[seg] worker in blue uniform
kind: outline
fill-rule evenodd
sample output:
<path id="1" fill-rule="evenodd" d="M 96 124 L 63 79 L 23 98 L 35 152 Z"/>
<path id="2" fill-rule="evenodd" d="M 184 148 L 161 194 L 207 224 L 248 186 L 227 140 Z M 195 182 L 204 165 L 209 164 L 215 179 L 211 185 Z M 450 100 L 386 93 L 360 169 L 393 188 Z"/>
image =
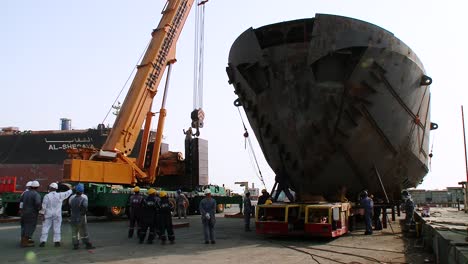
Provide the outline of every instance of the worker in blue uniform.
<path id="1" fill-rule="evenodd" d="M 211 193 L 210 189 L 205 189 L 204 193 L 206 197 L 202 199 L 199 205 L 199 209 L 201 216 L 203 227 L 204 234 L 205 244 L 209 244 L 211 241 L 211 244 L 215 244 L 215 239 L 214 228 L 216 221 L 215 217 L 216 209 L 217 205 L 215 200 L 211 197 Z"/>
<path id="2" fill-rule="evenodd" d="M 414 213 L 415 205 L 413 200 L 411 197 L 411 196 L 408 191 L 406 191 L 406 190 L 402 192 L 402 194 L 404 202 L 403 207 L 404 205 L 405 215 L 405 231 L 409 231 L 414 224 Z"/>
<path id="3" fill-rule="evenodd" d="M 172 217 L 172 211 L 174 210 L 173 206 L 170 202 L 166 192 L 161 190 L 160 195 L 160 200 L 158 205 L 159 207 L 159 233 L 161 241 L 161 244 L 165 244 L 167 239 L 173 244 L 175 239 L 173 228 Z M 167 232 L 167 237 L 165 236 Z"/>
<path id="4" fill-rule="evenodd" d="M 142 204 L 143 199 L 145 198 L 143 194 L 140 193 L 140 188 L 137 186 L 133 188 L 134 194 L 129 197 L 129 210 L 130 208 L 129 216 L 129 221 L 128 238 L 132 238 L 134 233 L 135 224 L 139 223 L 140 219 Z"/>
<path id="5" fill-rule="evenodd" d="M 250 198 L 250 192 L 246 192 L 245 195 L 243 202 L 244 210 L 244 228 L 246 232 L 247 232 L 251 231 L 250 226 L 250 218 L 253 210 Z"/>
<path id="6" fill-rule="evenodd" d="M 156 196 L 156 190 L 152 188 L 148 190 L 148 197 L 142 200 L 142 208 L 140 222 L 138 223 L 139 227 L 138 231 L 139 241 L 140 245 L 145 240 L 146 234 L 149 228 L 149 232 L 147 240 L 147 244 L 152 244 L 154 239 L 156 235 L 155 230 L 155 226 L 157 215 L 158 206 L 159 200 Z"/>
<path id="7" fill-rule="evenodd" d="M 73 249 L 79 249 L 79 238 L 86 245 L 86 249 L 95 249 L 95 248 L 90 241 L 88 231 L 87 219 L 88 201 L 88 197 L 84 193 L 84 185 L 80 183 L 75 188 L 76 193 L 69 198 L 70 212 L 71 214 L 70 219 L 72 238 Z"/>
<path id="8" fill-rule="evenodd" d="M 383 229 L 382 222 L 380 218 L 383 209 L 384 210 L 383 201 L 384 200 L 377 198 L 376 202 L 381 206 L 374 207 L 373 211 L 374 213 L 373 217 L 374 223 L 374 229 L 377 230 L 381 230 Z"/>
<path id="9" fill-rule="evenodd" d="M 36 228 L 38 216 L 41 209 L 41 197 L 37 191 L 40 185 L 38 181 L 33 181 L 31 184 L 30 191 L 24 192 L 21 198 L 23 205 L 21 212 L 21 225 L 23 228 L 22 232 L 21 245 L 23 247 L 29 247 L 34 246 L 34 241 L 32 240 L 32 236 Z"/>
<path id="10" fill-rule="evenodd" d="M 371 198 L 368 195 L 367 191 L 363 191 L 361 194 L 361 198 L 360 203 L 361 205 L 364 209 L 364 215 L 366 227 L 365 235 L 372 235 L 372 222 L 373 206 L 373 202 Z"/>
<path id="11" fill-rule="evenodd" d="M 258 199 L 257 205 L 261 205 L 265 204 L 266 201 L 270 196 L 266 189 L 264 189 L 260 192 L 263 194 L 259 196 Z"/>

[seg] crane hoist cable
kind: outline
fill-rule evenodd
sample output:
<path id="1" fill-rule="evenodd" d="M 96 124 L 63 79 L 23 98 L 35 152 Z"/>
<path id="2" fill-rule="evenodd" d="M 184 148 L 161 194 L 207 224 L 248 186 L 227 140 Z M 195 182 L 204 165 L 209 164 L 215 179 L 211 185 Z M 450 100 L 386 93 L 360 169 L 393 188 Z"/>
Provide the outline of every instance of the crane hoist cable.
<path id="1" fill-rule="evenodd" d="M 203 127 L 204 116 L 203 107 L 203 99 L 204 55 L 204 42 L 205 12 L 205 5 L 209 0 L 197 0 L 197 5 L 195 9 L 195 28 L 194 51 L 194 68 L 193 91 L 193 110 L 191 113 L 191 120 L 192 118 L 191 128 L 195 128 L 196 132 L 191 135 L 195 136 L 200 136 L 199 128 Z"/>
<path id="2" fill-rule="evenodd" d="M 193 95 L 193 109 L 203 108 L 203 81 L 204 59 L 204 31 L 205 9 L 205 3 L 208 1 L 203 1 L 199 0 L 195 9 L 195 28 L 194 51 L 194 77 L 193 84 L 194 88 Z"/>
<path id="3" fill-rule="evenodd" d="M 137 62 L 133 68 L 127 79 L 121 89 L 113 103 L 109 109 L 103 120 L 101 124 L 104 124 L 108 116 L 112 110 L 113 109 L 120 110 L 115 107 L 115 106 L 123 91 L 134 74 L 135 70 L 136 70 L 139 63 L 140 61 L 141 63 L 142 58 L 146 52 L 148 48 L 151 41 L 150 39 L 148 42 L 148 43 L 143 51 L 140 56 Z"/>
<path id="4" fill-rule="evenodd" d="M 256 171 L 257 176 L 262 183 L 265 189 L 266 189 L 266 185 L 264 181 L 262 173 L 254 150 L 253 147 L 249 134 L 244 122 L 242 115 L 238 106 L 237 105 L 237 109 L 242 123 L 244 129 L 245 147 L 246 149 L 247 147 L 247 141 L 249 146 L 249 147 L 255 162 L 258 172 Z"/>

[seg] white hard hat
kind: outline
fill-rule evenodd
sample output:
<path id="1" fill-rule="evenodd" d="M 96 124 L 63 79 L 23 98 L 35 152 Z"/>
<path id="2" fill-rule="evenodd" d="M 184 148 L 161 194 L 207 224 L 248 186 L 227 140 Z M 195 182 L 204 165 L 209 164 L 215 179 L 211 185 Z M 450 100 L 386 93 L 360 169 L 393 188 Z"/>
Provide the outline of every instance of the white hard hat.
<path id="1" fill-rule="evenodd" d="M 32 183 L 32 181 L 28 181 L 26 185 L 26 187 L 31 187 Z"/>
<path id="2" fill-rule="evenodd" d="M 54 182 L 50 184 L 49 187 L 54 189 L 58 189 L 58 184 Z"/>
<path id="3" fill-rule="evenodd" d="M 38 181 L 34 181 L 31 183 L 31 187 L 39 187 L 40 185 Z"/>
<path id="4" fill-rule="evenodd" d="M 211 194 L 211 190 L 209 189 L 205 189 L 204 192 L 205 195 L 210 194 Z"/>

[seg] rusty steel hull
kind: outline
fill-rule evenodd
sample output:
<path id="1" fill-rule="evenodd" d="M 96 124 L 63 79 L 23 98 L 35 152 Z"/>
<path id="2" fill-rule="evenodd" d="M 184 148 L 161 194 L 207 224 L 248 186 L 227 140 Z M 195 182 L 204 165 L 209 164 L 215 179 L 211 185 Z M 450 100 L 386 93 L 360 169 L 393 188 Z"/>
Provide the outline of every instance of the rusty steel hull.
<path id="1" fill-rule="evenodd" d="M 410 48 L 388 31 L 367 22 L 340 16 L 317 14 L 314 18 L 285 22 L 247 30 L 241 34 L 231 47 L 227 71 L 228 75 L 238 97 L 237 105 L 242 105 L 267 161 L 276 174 L 276 181 L 294 190 L 300 199 L 307 200 L 321 195 L 328 200 L 340 200 L 344 194 L 353 200 L 363 188 L 383 199 L 384 193 L 378 174 L 390 199 L 399 199 L 402 188 L 415 187 L 428 172 L 428 158 L 429 133 L 431 126 L 429 109 L 430 99 L 429 85 L 431 81 L 426 75 L 422 63 Z"/>

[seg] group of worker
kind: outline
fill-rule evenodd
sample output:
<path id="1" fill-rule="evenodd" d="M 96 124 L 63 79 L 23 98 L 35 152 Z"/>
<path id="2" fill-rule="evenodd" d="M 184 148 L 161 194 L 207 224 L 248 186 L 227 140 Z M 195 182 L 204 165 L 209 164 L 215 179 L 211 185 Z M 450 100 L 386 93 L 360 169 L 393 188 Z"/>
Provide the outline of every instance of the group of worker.
<path id="1" fill-rule="evenodd" d="M 64 200 L 69 199 L 70 212 L 71 216 L 70 219 L 72 234 L 72 244 L 74 249 L 79 249 L 79 237 L 87 249 L 92 249 L 96 248 L 92 244 L 89 239 L 87 228 L 87 221 L 86 214 L 88 206 L 88 199 L 84 192 L 84 184 L 75 185 L 75 193 L 74 195 L 71 186 L 67 186 L 69 190 L 62 192 L 57 192 L 58 188 L 58 184 L 54 182 L 48 186 L 48 192 L 43 198 L 41 203 L 41 197 L 37 190 L 40 186 L 39 181 L 31 181 L 26 184 L 26 190 L 21 194 L 20 201 L 21 229 L 21 240 L 20 245 L 23 247 L 33 247 L 35 243 L 32 237 L 37 225 L 39 215 L 43 215 L 42 232 L 40 238 L 40 247 L 45 247 L 49 232 L 51 227 L 53 228 L 53 241 L 55 247 L 61 247 L 62 205 Z"/>
<path id="2" fill-rule="evenodd" d="M 72 240 L 73 249 L 78 249 L 80 238 L 87 249 L 95 249 L 90 241 L 88 233 L 86 212 L 88 208 L 88 199 L 84 192 L 84 184 L 79 184 L 74 187 L 68 186 L 69 190 L 62 192 L 57 192 L 58 184 L 54 182 L 47 187 L 49 191 L 41 201 L 41 197 L 37 190 L 40 186 L 39 181 L 31 181 L 26 184 L 26 189 L 21 195 L 20 200 L 21 230 L 21 247 L 28 247 L 34 246 L 32 236 L 36 228 L 39 215 L 43 215 L 42 230 L 39 247 L 45 247 L 51 226 L 53 230 L 53 240 L 55 248 L 61 246 L 62 205 L 64 200 L 69 199 Z M 146 239 L 148 244 L 152 244 L 156 236 L 164 245 L 168 239 L 172 245 L 175 240 L 172 219 L 172 210 L 177 209 L 178 218 L 186 217 L 186 212 L 189 202 L 186 196 L 179 189 L 175 198 L 176 208 L 169 200 L 167 192 L 163 191 L 158 192 L 152 188 L 147 191 L 147 197 L 142 194 L 139 187 L 135 187 L 129 199 L 129 222 L 128 237 L 132 239 L 136 224 L 138 228 L 138 236 L 140 245 Z M 217 206 L 216 201 L 212 198 L 210 188 L 204 191 L 205 196 L 198 205 L 201 216 L 205 244 L 215 244 L 214 226 L 216 222 L 215 215 Z M 381 207 L 374 208 L 373 196 L 366 191 L 362 191 L 360 197 L 360 205 L 364 210 L 365 228 L 365 235 L 373 235 L 373 224 L 376 230 L 382 230 L 382 224 L 380 219 Z M 405 229 L 408 230 L 414 223 L 414 203 L 408 191 L 402 191 L 402 197 L 404 201 L 403 206 L 406 213 L 405 222 Z M 246 192 L 243 202 L 245 231 L 250 231 L 250 218 L 255 210 L 250 199 L 250 193 Z M 269 193 L 264 189 L 258 199 L 258 205 L 268 204 L 272 203 Z"/>
<path id="3" fill-rule="evenodd" d="M 168 197 L 167 192 L 163 191 L 158 192 L 152 188 L 147 191 L 146 198 L 140 191 L 138 186 L 133 189 L 134 194 L 130 196 L 129 201 L 130 217 L 128 233 L 128 238 L 132 238 L 135 230 L 135 225 L 138 225 L 138 236 L 140 244 L 144 242 L 145 237 L 148 244 L 152 244 L 154 239 L 157 238 L 161 241 L 161 244 L 166 244 L 167 239 L 171 244 L 175 243 L 175 237 L 173 229 L 172 216 L 171 212 L 175 209 Z M 204 192 L 205 196 L 200 202 L 199 207 L 203 228 L 204 238 L 205 244 L 215 244 L 214 226 L 215 226 L 216 201 L 211 196 L 211 191 L 207 188 Z M 176 207 L 179 219 L 182 217 L 186 218 L 188 203 L 188 198 L 178 189 L 176 197 Z"/>
<path id="4" fill-rule="evenodd" d="M 368 194 L 369 193 L 365 190 L 360 193 L 360 204 L 364 211 L 364 218 L 366 227 L 364 235 L 372 235 L 373 231 L 373 225 L 375 226 L 375 230 L 382 230 L 382 223 L 380 219 L 381 209 L 380 207 L 374 207 L 373 196 Z M 403 206 L 402 206 L 405 211 L 405 222 L 404 231 L 408 231 L 414 224 L 414 213 L 415 205 L 408 191 L 402 191 Z M 377 201 L 380 203 L 383 203 L 382 199 Z"/>
<path id="5" fill-rule="evenodd" d="M 138 232 L 139 244 L 143 243 L 146 238 L 148 244 L 152 244 L 156 236 L 161 240 L 161 244 L 165 244 L 168 239 L 172 245 L 174 243 L 175 239 L 173 228 L 172 217 L 173 205 L 171 204 L 165 191 L 160 191 L 159 193 L 153 188 L 149 189 L 146 197 L 140 193 L 140 189 L 138 186 L 133 189 L 134 194 L 130 196 L 130 223 L 127 237 L 132 238 L 134 233 L 135 224 L 138 224 Z"/>
<path id="6" fill-rule="evenodd" d="M 78 249 L 80 238 L 87 249 L 95 249 L 89 239 L 86 214 L 88 207 L 88 198 L 84 193 L 84 184 L 79 184 L 74 187 L 68 186 L 69 190 L 62 192 L 57 192 L 58 184 L 54 182 L 49 185 L 48 192 L 41 201 L 41 196 L 37 190 L 41 186 L 37 180 L 26 183 L 26 190 L 21 194 L 20 201 L 21 229 L 21 239 L 20 246 L 25 247 L 33 247 L 36 243 L 31 239 L 36 228 L 39 216 L 43 214 L 42 232 L 40 238 L 40 247 L 45 247 L 51 226 L 54 232 L 53 239 L 55 247 L 61 247 L 62 203 L 69 197 L 71 231 L 73 249 Z M 149 189 L 146 196 L 140 193 L 140 187 L 135 187 L 129 200 L 130 206 L 130 221 L 128 233 L 129 238 L 133 237 L 135 227 L 137 223 L 139 243 L 143 243 L 146 238 L 148 244 L 152 244 L 156 236 L 161 240 L 161 244 L 165 244 L 168 239 L 172 245 L 175 240 L 171 213 L 174 209 L 165 191 L 157 192 L 154 188 Z M 207 188 L 204 192 L 205 196 L 200 202 L 199 209 L 202 221 L 205 244 L 215 244 L 214 228 L 216 221 L 215 215 L 217 206 L 215 201 L 211 196 L 211 191 Z M 188 203 L 188 198 L 178 189 L 176 199 L 178 216 L 186 218 Z"/>

